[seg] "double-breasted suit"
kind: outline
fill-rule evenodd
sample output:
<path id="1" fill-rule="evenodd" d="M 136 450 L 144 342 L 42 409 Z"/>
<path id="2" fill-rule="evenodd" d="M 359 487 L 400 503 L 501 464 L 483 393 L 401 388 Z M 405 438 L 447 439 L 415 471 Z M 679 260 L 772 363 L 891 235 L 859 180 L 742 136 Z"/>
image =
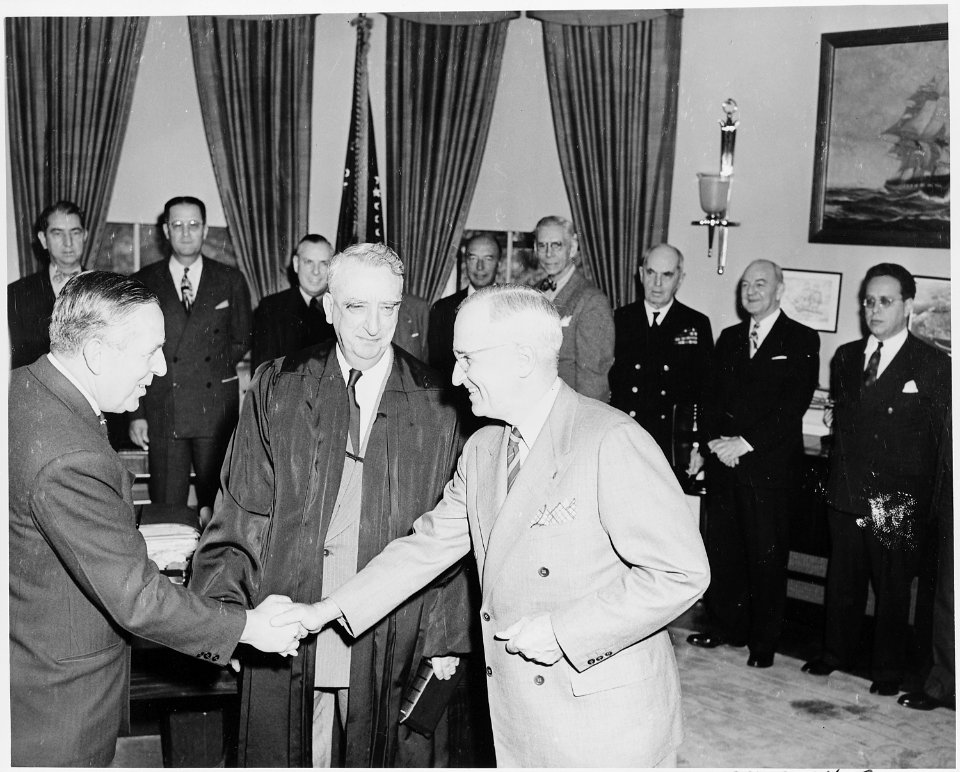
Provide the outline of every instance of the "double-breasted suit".
<path id="1" fill-rule="evenodd" d="M 320 305 L 314 309 L 306 303 L 299 288 L 295 286 L 283 291 L 262 298 L 254 314 L 251 356 L 251 370 L 255 370 L 262 362 L 290 354 L 334 337 L 333 327 L 326 320 L 324 311 Z"/>
<path id="2" fill-rule="evenodd" d="M 40 271 L 22 278 L 8 285 L 8 326 L 10 338 L 11 370 L 32 363 L 39 357 L 49 351 L 49 323 L 56 297 L 52 285 L 48 266 L 44 266 Z"/>
<path id="3" fill-rule="evenodd" d="M 190 312 L 186 313 L 170 272 L 168 261 L 154 262 L 133 275 L 157 294 L 164 317 L 166 339 L 163 349 L 168 369 L 166 376 L 156 378 L 132 418 L 146 418 L 149 432 L 150 496 L 153 502 L 186 504 L 191 460 L 196 472 L 197 497 L 200 506 L 212 505 L 218 488 L 219 474 L 227 443 L 237 421 L 239 406 L 239 386 L 236 366 L 250 348 L 251 334 L 250 297 L 246 281 L 238 270 L 203 257 L 202 273 Z"/>
<path id="4" fill-rule="evenodd" d="M 675 300 L 653 329 L 649 324 L 644 302 L 640 300 L 617 309 L 614 314 L 616 334 L 614 363 L 610 371 L 611 404 L 636 420 L 654 437 L 668 459 L 672 459 L 674 447 L 674 409 L 691 418 L 694 407 L 701 413 L 709 394 L 713 350 L 714 344 L 710 322 L 705 315 Z M 701 431 L 699 440 L 702 447 L 707 439 Z"/>
<path id="5" fill-rule="evenodd" d="M 9 457 L 9 508 L 11 743 L 14 766 L 105 766 L 110 762 L 128 701 L 129 659 L 126 631 L 221 665 L 228 663 L 245 625 L 244 611 L 201 598 L 169 581 L 148 558 L 145 544 L 137 529 L 131 490 L 133 478 L 112 448 L 90 405 L 73 384 L 44 357 L 11 374 L 8 417 L 9 442 L 18 451 Z"/>
<path id="6" fill-rule="evenodd" d="M 559 354 L 558 369 L 561 379 L 577 392 L 604 402 L 608 401 L 610 394 L 608 376 L 614 357 L 614 342 L 615 334 L 613 316 L 608 300 L 601 290 L 588 280 L 578 267 L 552 300 L 561 317 L 563 338 Z"/>
<path id="7" fill-rule="evenodd" d="M 723 330 L 716 343 L 713 389 L 704 414 L 704 429 L 710 439 L 741 436 L 754 450 L 740 456 L 732 469 L 719 461 L 715 455 L 706 453 L 708 489 L 707 545 L 713 579 L 706 601 L 725 640 L 748 645 L 754 654 L 773 655 L 781 632 L 786 590 L 786 568 L 789 549 L 790 502 L 800 479 L 803 457 L 802 421 L 819 379 L 819 338 L 815 331 L 789 318 L 781 311 L 752 359 L 749 354 L 749 320 Z"/>
<path id="8" fill-rule="evenodd" d="M 682 730 L 678 673 L 665 625 L 691 605 L 707 587 L 708 569 L 701 539 L 672 471 L 651 436 L 621 412 L 579 395 L 561 383 L 555 404 L 508 494 L 506 457 L 509 428 L 497 424 L 482 428 L 468 440 L 441 503 L 414 524 L 414 535 L 392 542 L 365 570 L 331 595 L 353 633 L 361 631 L 473 547 L 482 586 L 481 621 L 491 714 L 498 766 L 653 766 L 680 745 Z M 548 613 L 564 656 L 550 667 L 510 654 L 494 636 L 525 615 Z"/>
<path id="9" fill-rule="evenodd" d="M 874 681 L 902 681 L 904 670 L 912 578 L 925 558 L 922 548 L 932 523 L 932 501 L 944 424 L 950 400 L 950 359 L 908 332 L 905 342 L 871 387 L 864 384 L 866 338 L 840 346 L 832 362 L 833 435 L 827 491 L 832 550 L 827 574 L 826 619 L 823 660 L 837 668 L 851 665 L 858 644 L 869 579 L 873 580 L 876 596 L 874 641 L 871 668 Z"/>

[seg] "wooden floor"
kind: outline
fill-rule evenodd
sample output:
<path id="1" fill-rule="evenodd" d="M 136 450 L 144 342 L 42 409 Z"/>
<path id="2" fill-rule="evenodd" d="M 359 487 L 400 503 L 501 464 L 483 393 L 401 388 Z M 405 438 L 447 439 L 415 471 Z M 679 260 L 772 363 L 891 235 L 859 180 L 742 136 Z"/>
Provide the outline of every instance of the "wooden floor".
<path id="1" fill-rule="evenodd" d="M 901 707 L 894 698 L 869 694 L 870 680 L 838 671 L 825 678 L 801 673 L 802 658 L 778 654 L 772 669 L 757 669 L 746 667 L 747 650 L 725 647 L 707 651 L 690 646 L 685 638 L 696 626 L 697 615 L 691 611 L 670 628 L 681 676 L 686 737 L 678 752 L 678 766 L 687 768 L 956 769 L 957 713 L 942 708 L 926 713 Z M 115 767 L 148 767 L 162 764 L 158 735 L 120 739 Z"/>

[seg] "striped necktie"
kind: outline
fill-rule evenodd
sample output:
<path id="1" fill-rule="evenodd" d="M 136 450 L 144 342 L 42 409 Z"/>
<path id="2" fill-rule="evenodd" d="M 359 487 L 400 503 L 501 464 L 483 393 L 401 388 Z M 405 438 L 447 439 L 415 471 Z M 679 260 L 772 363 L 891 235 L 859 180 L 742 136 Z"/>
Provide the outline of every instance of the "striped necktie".
<path id="1" fill-rule="evenodd" d="M 182 277 L 180 287 L 183 307 L 189 314 L 194 299 L 193 292 L 193 288 L 190 280 L 188 276 L 189 267 L 185 267 Z"/>
<path id="2" fill-rule="evenodd" d="M 759 330 L 760 326 L 758 321 L 754 320 L 752 326 L 749 336 L 750 340 L 750 357 L 753 358 L 759 347 Z"/>
<path id="3" fill-rule="evenodd" d="M 509 491 L 520 469 L 519 444 L 521 435 L 517 427 L 513 427 L 508 439 L 507 456 L 507 490 Z"/>
<path id="4" fill-rule="evenodd" d="M 878 376 L 878 371 L 881 357 L 882 341 L 881 341 L 870 357 L 864 372 L 864 385 L 869 388 L 876 383 Z"/>

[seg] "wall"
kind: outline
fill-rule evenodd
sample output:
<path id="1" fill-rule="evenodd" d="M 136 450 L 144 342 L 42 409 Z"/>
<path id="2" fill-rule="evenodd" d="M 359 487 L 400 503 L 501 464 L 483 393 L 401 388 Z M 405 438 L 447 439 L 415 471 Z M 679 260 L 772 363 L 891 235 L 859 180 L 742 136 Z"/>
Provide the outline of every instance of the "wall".
<path id="1" fill-rule="evenodd" d="M 679 120 L 669 240 L 685 253 L 687 274 L 679 296 L 710 316 L 715 333 L 736 322 L 735 295 L 739 276 L 751 259 L 770 258 L 784 267 L 844 272 L 837 332 L 821 334 L 821 385 L 828 383 L 829 361 L 838 345 L 860 336 L 857 291 L 866 269 L 879 262 L 898 262 L 917 275 L 950 276 L 949 250 L 900 248 L 808 243 L 819 76 L 820 37 L 822 33 L 947 21 L 946 5 L 936 6 L 871 6 L 803 8 L 693 9 L 685 11 L 681 57 Z M 716 274 L 716 260 L 706 260 L 706 229 L 689 225 L 701 215 L 695 173 L 719 169 L 721 101 L 733 97 L 740 107 L 740 126 L 737 132 L 734 180 L 728 217 L 743 224 L 730 230 L 727 272 L 721 277 Z"/>

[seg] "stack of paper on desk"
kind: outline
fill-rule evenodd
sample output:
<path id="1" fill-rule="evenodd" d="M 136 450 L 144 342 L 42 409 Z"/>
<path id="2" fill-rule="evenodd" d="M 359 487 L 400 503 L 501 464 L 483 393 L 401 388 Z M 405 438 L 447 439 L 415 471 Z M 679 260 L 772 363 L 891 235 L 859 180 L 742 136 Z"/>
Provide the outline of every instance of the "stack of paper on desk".
<path id="1" fill-rule="evenodd" d="M 140 530 L 146 543 L 148 556 L 162 570 L 173 564 L 178 568 L 183 568 L 196 549 L 199 539 L 199 532 L 191 526 L 174 523 L 141 524 Z"/>

